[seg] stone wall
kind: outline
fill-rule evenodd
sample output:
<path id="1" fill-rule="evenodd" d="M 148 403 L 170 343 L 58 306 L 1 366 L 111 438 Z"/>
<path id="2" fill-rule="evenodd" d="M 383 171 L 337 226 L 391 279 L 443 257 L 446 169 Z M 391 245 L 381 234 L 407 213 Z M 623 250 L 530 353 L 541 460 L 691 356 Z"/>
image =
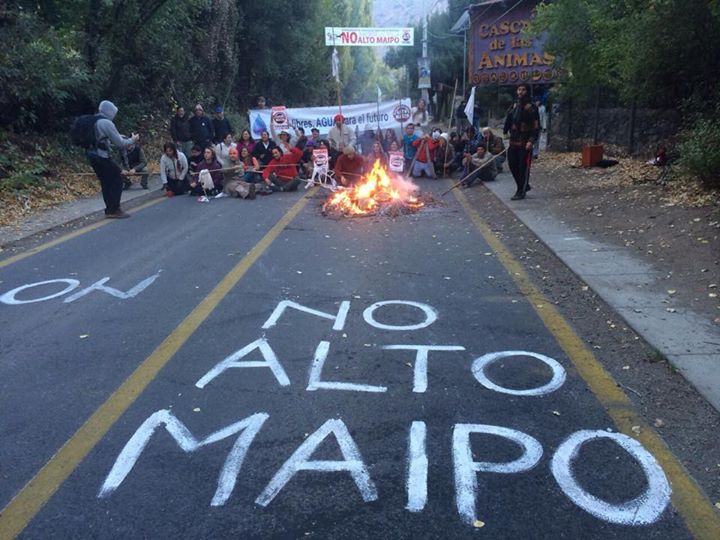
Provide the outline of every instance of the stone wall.
<path id="1" fill-rule="evenodd" d="M 598 116 L 598 142 L 609 148 L 629 154 L 644 156 L 652 156 L 659 144 L 672 144 L 681 124 L 681 117 L 677 110 L 636 109 L 633 133 L 630 133 L 632 122 L 632 110 L 628 108 L 600 108 Z M 592 143 L 595 129 L 595 112 L 594 108 L 582 109 L 565 105 L 555 109 L 551 114 L 548 141 L 550 149 L 562 151 L 567 150 L 579 151 L 584 144 Z M 568 117 L 571 125 L 569 130 Z"/>

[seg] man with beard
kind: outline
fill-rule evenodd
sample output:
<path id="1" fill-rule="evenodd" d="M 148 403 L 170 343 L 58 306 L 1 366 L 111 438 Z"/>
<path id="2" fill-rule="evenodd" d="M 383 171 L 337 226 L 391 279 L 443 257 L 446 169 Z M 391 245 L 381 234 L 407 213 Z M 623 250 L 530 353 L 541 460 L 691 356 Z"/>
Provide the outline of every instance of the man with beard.
<path id="1" fill-rule="evenodd" d="M 531 101 L 528 85 L 520 84 L 516 89 L 517 101 L 508 111 L 505 121 L 504 134 L 511 134 L 507 156 L 508 165 L 517 185 L 517 190 L 511 199 L 520 200 L 525 198 L 526 192 L 530 190 L 529 177 L 533 148 L 538 140 L 540 128 L 538 111 Z"/>

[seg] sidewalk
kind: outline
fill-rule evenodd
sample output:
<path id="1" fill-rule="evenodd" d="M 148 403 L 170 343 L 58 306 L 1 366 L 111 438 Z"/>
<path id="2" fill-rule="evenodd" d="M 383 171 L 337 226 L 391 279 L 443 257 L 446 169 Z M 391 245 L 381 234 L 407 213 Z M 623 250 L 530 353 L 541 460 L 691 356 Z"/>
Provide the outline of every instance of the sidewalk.
<path id="1" fill-rule="evenodd" d="M 704 316 L 683 305 L 675 298 L 668 298 L 666 273 L 640 258 L 627 247 L 598 240 L 572 226 L 553 212 L 549 203 L 553 195 L 542 188 L 551 178 L 536 174 L 533 189 L 525 200 L 517 201 L 509 200 L 515 191 L 515 184 L 509 172 L 499 175 L 496 181 L 483 184 L 503 203 L 566 265 L 585 282 L 640 335 L 672 364 L 708 401 L 714 408 L 720 411 L 720 329 Z"/>
<path id="2" fill-rule="evenodd" d="M 105 205 L 99 190 L 96 196 L 61 204 L 36 214 L 33 214 L 16 225 L 0 227 L 0 248 L 33 235 L 71 222 L 75 220 L 85 218 L 95 213 L 104 211 Z M 139 183 L 133 184 L 131 188 L 123 192 L 121 202 L 125 202 L 137 199 L 158 192 L 161 186 L 160 176 L 156 174 L 149 177 L 148 185 L 149 189 L 145 190 L 141 188 Z"/>

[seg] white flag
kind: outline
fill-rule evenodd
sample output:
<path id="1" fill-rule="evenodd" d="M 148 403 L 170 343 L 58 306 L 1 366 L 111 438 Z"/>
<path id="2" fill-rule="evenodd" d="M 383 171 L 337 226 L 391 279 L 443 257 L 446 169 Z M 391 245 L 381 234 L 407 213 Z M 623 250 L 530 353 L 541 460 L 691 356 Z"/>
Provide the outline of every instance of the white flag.
<path id="1" fill-rule="evenodd" d="M 340 82 L 339 67 L 339 56 L 336 48 L 333 49 L 331 64 L 332 66 L 332 75 L 337 82 Z"/>
<path id="2" fill-rule="evenodd" d="M 377 99 L 379 103 L 381 100 L 382 94 L 381 90 L 379 86 L 377 86 Z"/>
<path id="3" fill-rule="evenodd" d="M 467 118 L 471 125 L 473 124 L 474 116 L 474 109 L 475 93 L 476 87 L 472 87 L 471 93 L 464 111 L 467 117 Z"/>

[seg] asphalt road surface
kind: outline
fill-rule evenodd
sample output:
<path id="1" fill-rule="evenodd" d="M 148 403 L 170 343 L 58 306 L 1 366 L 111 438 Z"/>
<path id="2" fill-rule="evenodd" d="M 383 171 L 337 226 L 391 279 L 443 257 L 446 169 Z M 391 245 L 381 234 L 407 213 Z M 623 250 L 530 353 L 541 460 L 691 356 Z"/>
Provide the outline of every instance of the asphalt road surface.
<path id="1" fill-rule="evenodd" d="M 321 196 L 299 192 L 243 201 L 223 199 L 200 205 L 194 198 L 178 197 L 145 207 L 127 220 L 106 223 L 35 254 L 0 266 L 0 509 L 0 538 L 587 538 L 710 538 L 718 523 L 707 500 L 649 427 L 637 419 L 629 403 L 567 324 L 540 295 L 461 193 L 407 217 L 330 219 L 320 213 Z M 422 186 L 438 193 L 450 184 L 439 182 Z M 639 421 L 643 435 L 630 431 Z"/>

